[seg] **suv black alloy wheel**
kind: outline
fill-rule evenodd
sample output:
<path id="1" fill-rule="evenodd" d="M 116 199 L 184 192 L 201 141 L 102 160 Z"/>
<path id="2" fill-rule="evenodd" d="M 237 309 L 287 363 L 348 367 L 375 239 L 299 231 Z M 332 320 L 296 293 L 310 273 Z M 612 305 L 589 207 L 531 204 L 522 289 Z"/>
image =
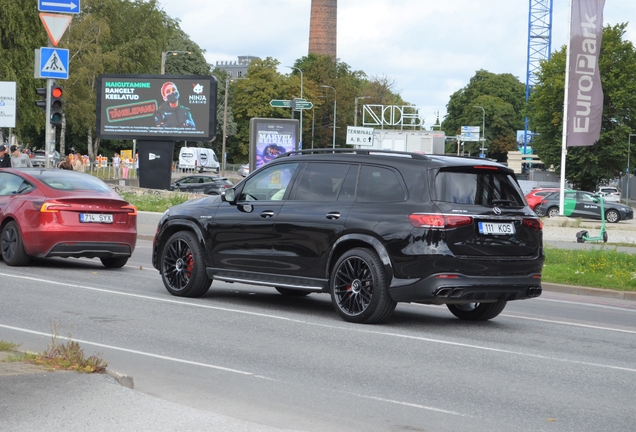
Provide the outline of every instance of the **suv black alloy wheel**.
<path id="1" fill-rule="evenodd" d="M 199 297 L 205 294 L 213 281 L 207 276 L 203 259 L 204 252 L 195 235 L 188 231 L 178 231 L 171 236 L 164 247 L 162 255 L 162 269 L 163 281 L 165 286 L 171 294 L 178 296 L 189 297 Z"/>

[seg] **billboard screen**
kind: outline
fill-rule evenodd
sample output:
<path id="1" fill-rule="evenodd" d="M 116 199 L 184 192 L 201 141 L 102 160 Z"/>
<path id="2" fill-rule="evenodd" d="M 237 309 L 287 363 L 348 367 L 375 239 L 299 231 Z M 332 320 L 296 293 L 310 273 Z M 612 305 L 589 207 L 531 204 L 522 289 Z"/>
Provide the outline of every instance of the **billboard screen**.
<path id="1" fill-rule="evenodd" d="M 217 79 L 212 76 L 184 75 L 175 76 L 165 75 L 127 75 L 105 74 L 98 77 L 97 109 L 97 126 L 98 136 L 103 139 L 131 139 L 189 141 L 209 141 L 216 135 L 216 109 Z"/>
<path id="2" fill-rule="evenodd" d="M 252 157 L 251 166 L 254 170 L 265 164 L 281 154 L 298 149 L 299 124 L 298 120 L 286 119 L 264 118 L 252 118 L 250 121 L 250 153 Z"/>

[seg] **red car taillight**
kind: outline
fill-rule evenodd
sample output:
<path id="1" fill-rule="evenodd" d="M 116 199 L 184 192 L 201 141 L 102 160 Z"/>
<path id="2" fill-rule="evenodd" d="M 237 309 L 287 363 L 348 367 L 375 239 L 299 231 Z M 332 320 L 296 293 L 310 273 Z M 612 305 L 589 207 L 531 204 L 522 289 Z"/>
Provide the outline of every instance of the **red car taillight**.
<path id="1" fill-rule="evenodd" d="M 415 213 L 409 215 L 409 222 L 415 227 L 449 229 L 471 224 L 473 219 L 469 216 L 459 216 L 451 215 L 431 214 Z"/>
<path id="2" fill-rule="evenodd" d="M 39 211 L 42 213 L 56 213 L 67 208 L 68 208 L 72 207 L 68 204 L 53 203 L 45 202 L 46 203 L 42 203 L 39 207 Z"/>
<path id="3" fill-rule="evenodd" d="M 136 206 L 132 205 L 126 205 L 128 206 L 123 206 L 122 209 L 128 209 L 130 210 L 127 214 L 131 216 L 137 216 L 138 213 L 137 208 Z"/>

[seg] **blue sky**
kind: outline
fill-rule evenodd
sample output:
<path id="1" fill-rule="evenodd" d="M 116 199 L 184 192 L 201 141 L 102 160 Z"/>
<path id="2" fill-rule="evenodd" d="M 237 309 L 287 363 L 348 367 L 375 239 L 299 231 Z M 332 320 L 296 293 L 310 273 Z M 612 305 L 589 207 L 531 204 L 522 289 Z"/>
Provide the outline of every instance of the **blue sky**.
<path id="1" fill-rule="evenodd" d="M 529 0 L 338 0 L 338 58 L 355 70 L 363 70 L 369 76 L 388 76 L 396 82 L 394 91 L 399 92 L 405 100 L 420 107 L 426 126 L 434 124 L 436 111 L 443 117 L 451 94 L 466 85 L 477 70 L 484 69 L 494 73 L 511 73 L 525 83 L 528 33 Z M 311 0 L 159 0 L 167 14 L 181 21 L 181 27 L 206 53 L 207 62 L 234 60 L 240 55 L 277 58 L 283 65 L 291 65 L 298 58 L 307 55 Z M 636 0 L 606 0 L 604 24 L 628 23 L 626 38 L 636 43 Z M 567 43 L 570 0 L 554 0 L 552 35 L 552 52 Z M 291 69 L 281 68 L 281 73 L 290 73 Z"/>

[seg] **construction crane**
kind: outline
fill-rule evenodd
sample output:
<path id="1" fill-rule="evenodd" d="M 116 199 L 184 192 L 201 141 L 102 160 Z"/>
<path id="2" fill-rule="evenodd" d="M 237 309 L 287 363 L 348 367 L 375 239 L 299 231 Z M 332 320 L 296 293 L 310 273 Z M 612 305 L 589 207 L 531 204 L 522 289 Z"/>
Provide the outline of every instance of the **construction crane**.
<path id="1" fill-rule="evenodd" d="M 537 73 L 540 68 L 540 62 L 543 60 L 550 60 L 551 52 L 553 0 L 529 0 L 529 17 L 528 36 L 527 59 L 526 92 L 526 102 L 527 102 L 537 79 Z M 525 154 L 527 145 L 532 142 L 532 135 L 528 130 L 528 119 L 526 116 L 525 120 L 524 135 L 523 154 Z"/>

